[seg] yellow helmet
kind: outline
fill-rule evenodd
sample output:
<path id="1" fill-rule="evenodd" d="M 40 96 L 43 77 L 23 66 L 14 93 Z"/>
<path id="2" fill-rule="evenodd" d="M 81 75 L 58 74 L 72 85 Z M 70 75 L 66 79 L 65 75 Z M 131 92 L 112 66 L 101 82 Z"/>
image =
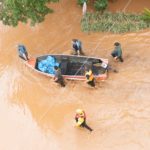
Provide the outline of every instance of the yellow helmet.
<path id="1" fill-rule="evenodd" d="M 78 109 L 77 108 L 76 113 L 79 114 L 83 113 L 83 110 L 82 109 Z"/>

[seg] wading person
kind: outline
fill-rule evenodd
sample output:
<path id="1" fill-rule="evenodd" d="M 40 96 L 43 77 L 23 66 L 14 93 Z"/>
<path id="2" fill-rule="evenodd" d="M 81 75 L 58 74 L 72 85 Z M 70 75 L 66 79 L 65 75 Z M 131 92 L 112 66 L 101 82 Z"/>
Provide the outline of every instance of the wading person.
<path id="1" fill-rule="evenodd" d="M 87 69 L 85 75 L 87 84 L 91 86 L 91 87 L 95 87 L 95 84 L 94 77 L 93 73 L 91 69 Z"/>
<path id="2" fill-rule="evenodd" d="M 27 61 L 28 60 L 29 60 L 27 51 L 24 45 L 18 45 L 18 49 L 19 57 L 20 57 Z"/>
<path id="3" fill-rule="evenodd" d="M 112 56 L 115 60 L 120 60 L 118 61 L 123 62 L 124 61 L 122 57 L 122 53 L 121 44 L 119 42 L 115 42 L 114 44 L 115 48 L 111 54 Z"/>
<path id="4" fill-rule="evenodd" d="M 64 79 L 63 79 L 60 69 L 56 66 L 54 66 L 55 73 L 54 80 L 56 83 L 60 84 L 61 87 L 65 87 Z"/>
<path id="5" fill-rule="evenodd" d="M 90 128 L 86 123 L 86 116 L 85 112 L 81 109 L 77 109 L 76 112 L 75 119 L 77 128 L 78 127 L 83 127 L 89 130 L 89 131 L 93 131 L 94 130 Z"/>
<path id="6" fill-rule="evenodd" d="M 74 52 L 74 55 L 81 55 L 82 53 L 82 45 L 80 40 L 76 39 L 72 39 L 72 48 Z"/>

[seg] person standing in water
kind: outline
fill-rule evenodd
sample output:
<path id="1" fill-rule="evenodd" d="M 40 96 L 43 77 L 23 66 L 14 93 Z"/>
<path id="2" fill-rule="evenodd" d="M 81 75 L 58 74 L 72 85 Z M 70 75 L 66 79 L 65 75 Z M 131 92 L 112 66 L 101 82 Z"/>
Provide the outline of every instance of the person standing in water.
<path id="1" fill-rule="evenodd" d="M 77 128 L 78 127 L 82 127 L 88 129 L 89 131 L 93 131 L 94 130 L 90 128 L 86 123 L 86 116 L 85 112 L 81 109 L 77 109 L 76 112 L 75 119 Z"/>
<path id="2" fill-rule="evenodd" d="M 118 61 L 123 62 L 124 61 L 122 57 L 122 53 L 121 44 L 119 42 L 115 42 L 114 44 L 115 48 L 111 54 L 112 56 L 115 60 L 120 60 Z"/>
<path id="3" fill-rule="evenodd" d="M 62 86 L 60 87 L 65 87 L 65 85 L 63 77 L 60 70 L 57 66 L 54 66 L 55 74 L 54 73 L 55 77 L 54 75 L 54 81 L 59 84 Z"/>
<path id="4" fill-rule="evenodd" d="M 91 86 L 91 87 L 95 87 L 95 84 L 94 77 L 93 73 L 91 69 L 87 69 L 86 67 L 86 70 L 85 75 L 87 84 Z"/>
<path id="5" fill-rule="evenodd" d="M 27 60 L 25 61 L 29 60 L 28 55 L 28 53 L 25 46 L 20 44 L 18 45 L 18 49 L 19 57 L 20 57 L 25 60 Z"/>
<path id="6" fill-rule="evenodd" d="M 72 39 L 72 48 L 74 52 L 74 55 L 81 55 L 82 53 L 82 44 L 80 40 L 76 39 Z"/>

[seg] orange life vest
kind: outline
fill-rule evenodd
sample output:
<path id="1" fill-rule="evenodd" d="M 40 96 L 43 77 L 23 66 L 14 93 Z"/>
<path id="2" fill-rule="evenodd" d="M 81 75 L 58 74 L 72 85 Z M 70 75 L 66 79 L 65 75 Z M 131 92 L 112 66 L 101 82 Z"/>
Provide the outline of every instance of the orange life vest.
<path id="1" fill-rule="evenodd" d="M 94 74 L 93 76 L 92 70 L 88 70 L 90 71 L 87 71 L 85 75 L 89 75 L 89 79 L 86 80 L 91 81 L 94 79 Z"/>

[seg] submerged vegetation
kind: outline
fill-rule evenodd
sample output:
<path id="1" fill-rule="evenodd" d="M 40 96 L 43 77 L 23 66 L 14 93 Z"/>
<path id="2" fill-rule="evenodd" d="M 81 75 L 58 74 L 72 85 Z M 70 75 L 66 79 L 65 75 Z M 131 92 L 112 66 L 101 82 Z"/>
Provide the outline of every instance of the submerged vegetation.
<path id="1" fill-rule="evenodd" d="M 105 12 L 102 14 L 98 12 L 94 12 L 96 13 L 88 13 L 82 18 L 81 25 L 82 31 L 87 32 L 91 31 L 96 32 L 100 31 L 103 32 L 123 33 L 126 32 L 133 32 L 138 31 L 142 29 L 149 28 L 150 26 L 150 22 L 148 21 L 150 17 L 149 15 L 141 14 L 135 14 L 119 12 L 115 13 Z M 146 18 L 146 22 L 145 20 Z"/>
<path id="2" fill-rule="evenodd" d="M 100 11 L 102 14 L 103 12 L 107 7 L 108 5 L 108 0 L 97 0 L 95 1 L 94 2 L 94 7 L 96 11 Z"/>
<path id="3" fill-rule="evenodd" d="M 94 0 L 93 3 L 93 7 L 95 10 L 100 12 L 103 13 L 103 12 L 108 6 L 108 0 Z M 77 4 L 81 6 L 83 6 L 84 2 L 88 3 L 87 4 L 91 1 L 89 0 L 77 0 Z"/>
<path id="4" fill-rule="evenodd" d="M 142 19 L 148 23 L 150 24 L 150 9 L 145 8 L 143 14 Z"/>

